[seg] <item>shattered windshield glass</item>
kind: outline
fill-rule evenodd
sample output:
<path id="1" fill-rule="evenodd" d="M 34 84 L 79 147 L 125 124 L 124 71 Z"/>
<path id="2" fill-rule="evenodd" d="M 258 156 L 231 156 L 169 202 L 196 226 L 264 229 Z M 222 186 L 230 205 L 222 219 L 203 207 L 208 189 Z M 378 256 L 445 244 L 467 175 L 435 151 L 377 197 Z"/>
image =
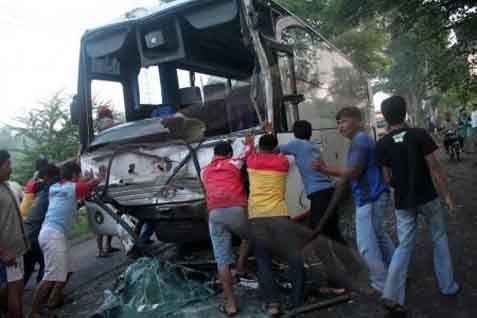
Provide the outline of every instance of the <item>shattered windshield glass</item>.
<path id="1" fill-rule="evenodd" d="M 198 271 L 179 265 L 175 265 L 156 259 L 143 258 L 128 267 L 119 280 L 116 288 L 112 291 L 105 291 L 106 299 L 94 317 L 99 318 L 155 318 L 170 317 L 179 318 L 214 317 L 220 315 L 217 308 L 223 301 L 222 297 L 218 296 L 215 287 L 215 277 L 205 272 Z M 241 313 L 244 317 L 257 318 L 267 317 L 260 309 L 255 291 L 242 287 L 237 290 L 238 298 L 248 305 L 242 307 Z"/>

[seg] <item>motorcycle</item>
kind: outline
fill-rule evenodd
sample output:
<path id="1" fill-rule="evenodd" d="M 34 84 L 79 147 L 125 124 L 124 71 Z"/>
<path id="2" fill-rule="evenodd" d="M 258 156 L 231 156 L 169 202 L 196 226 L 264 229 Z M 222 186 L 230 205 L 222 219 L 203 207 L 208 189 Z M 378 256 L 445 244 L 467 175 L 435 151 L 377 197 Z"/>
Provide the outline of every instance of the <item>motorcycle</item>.
<path id="1" fill-rule="evenodd" d="M 445 137 L 444 142 L 445 148 L 451 159 L 455 159 L 458 161 L 462 160 L 461 159 L 461 153 L 462 151 L 460 139 L 456 131 L 450 129 L 445 133 Z"/>

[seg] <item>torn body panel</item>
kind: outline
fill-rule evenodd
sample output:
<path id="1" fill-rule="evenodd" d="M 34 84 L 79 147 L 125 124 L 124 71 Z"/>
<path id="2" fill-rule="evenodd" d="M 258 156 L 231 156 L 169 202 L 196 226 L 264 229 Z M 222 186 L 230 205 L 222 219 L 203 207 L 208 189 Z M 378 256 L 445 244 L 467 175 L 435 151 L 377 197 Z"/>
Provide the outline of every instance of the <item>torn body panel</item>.
<path id="1" fill-rule="evenodd" d="M 159 240 L 170 242 L 193 242 L 208 239 L 205 196 L 200 177 L 201 170 L 213 158 L 213 147 L 218 142 L 230 140 L 236 155 L 242 151 L 244 137 L 248 132 L 263 133 L 261 127 L 264 122 L 271 122 L 281 144 L 293 139 L 290 130 L 296 119 L 307 119 L 314 127 L 313 137 L 318 136 L 323 146 L 323 158 L 332 162 L 342 162 L 347 145 L 337 132 L 334 118 L 337 111 L 344 106 L 357 105 L 368 113 L 367 100 L 359 73 L 345 57 L 309 26 L 273 1 L 249 0 L 183 0 L 164 5 L 160 11 L 141 14 L 89 32 L 83 37 L 76 116 L 80 124 L 82 148 L 81 160 L 83 169 L 97 172 L 102 165 L 108 167 L 107 180 L 90 200 L 91 213 L 118 221 L 118 216 L 154 223 Z M 91 79 L 113 80 L 124 88 L 125 123 L 94 135 Z M 302 214 L 309 204 L 304 192 L 300 174 L 293 160 L 291 156 L 286 198 L 291 217 Z M 155 103 L 141 102 L 139 73 L 149 66 L 157 67 L 162 101 Z M 94 232 L 105 234 L 100 217 L 91 217 Z M 103 203 L 114 207 L 112 216 Z M 204 83 L 198 74 L 210 76 Z"/>

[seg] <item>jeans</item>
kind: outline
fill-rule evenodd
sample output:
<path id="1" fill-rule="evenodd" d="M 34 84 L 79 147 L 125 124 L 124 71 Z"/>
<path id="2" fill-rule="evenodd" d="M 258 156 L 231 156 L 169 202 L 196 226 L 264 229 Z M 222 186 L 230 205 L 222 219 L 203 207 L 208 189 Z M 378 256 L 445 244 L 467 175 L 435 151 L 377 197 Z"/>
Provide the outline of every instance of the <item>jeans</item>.
<path id="1" fill-rule="evenodd" d="M 383 298 L 399 304 L 404 305 L 405 299 L 406 278 L 412 252 L 416 243 L 416 239 L 418 224 L 418 215 L 421 214 L 429 227 L 433 244 L 434 268 L 440 290 L 443 295 L 451 295 L 455 293 L 459 290 L 459 285 L 455 282 L 451 257 L 448 245 L 448 241 L 444 209 L 441 206 L 439 199 L 435 199 L 414 209 L 408 210 L 396 210 L 396 214 L 399 243 L 391 262 L 383 294 Z"/>
<path id="2" fill-rule="evenodd" d="M 358 250 L 368 266 L 371 284 L 374 289 L 382 292 L 385 284 L 388 271 L 388 267 L 395 250 L 394 244 L 386 231 L 384 222 L 386 217 L 387 212 L 390 207 L 391 201 L 389 193 L 382 193 L 376 201 L 357 208 L 356 211 L 356 233 Z"/>
<path id="3" fill-rule="evenodd" d="M 321 219 L 326 211 L 334 193 L 335 189 L 334 188 L 330 188 L 320 191 L 318 191 L 309 195 L 308 198 L 311 204 L 310 213 L 310 224 L 313 229 L 320 223 Z M 339 216 L 338 211 L 334 211 L 333 215 L 329 219 L 327 223 L 324 227 L 322 233 L 330 238 L 343 244 L 347 244 L 339 228 Z"/>
<path id="4" fill-rule="evenodd" d="M 154 233 L 155 229 L 154 226 L 147 222 L 142 225 L 139 237 L 135 243 L 135 247 L 136 246 L 141 248 L 146 246 L 148 241 Z"/>

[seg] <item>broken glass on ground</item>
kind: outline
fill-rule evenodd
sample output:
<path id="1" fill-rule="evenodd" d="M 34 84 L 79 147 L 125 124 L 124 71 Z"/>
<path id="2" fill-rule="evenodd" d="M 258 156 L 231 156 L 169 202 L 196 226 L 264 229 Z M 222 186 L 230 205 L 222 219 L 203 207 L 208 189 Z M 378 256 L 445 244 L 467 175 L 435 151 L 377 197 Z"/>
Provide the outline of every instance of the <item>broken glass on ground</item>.
<path id="1" fill-rule="evenodd" d="M 171 317 L 175 318 L 202 317 L 219 317 L 224 315 L 217 309 L 224 301 L 223 296 L 218 294 L 214 287 L 215 278 L 207 273 L 183 266 L 174 264 L 154 258 L 143 258 L 128 267 L 118 280 L 115 289 L 105 291 L 105 301 L 93 318 L 153 318 Z M 240 317 L 260 318 L 267 317 L 261 310 L 256 290 L 239 285 L 234 289 L 240 306 Z"/>

